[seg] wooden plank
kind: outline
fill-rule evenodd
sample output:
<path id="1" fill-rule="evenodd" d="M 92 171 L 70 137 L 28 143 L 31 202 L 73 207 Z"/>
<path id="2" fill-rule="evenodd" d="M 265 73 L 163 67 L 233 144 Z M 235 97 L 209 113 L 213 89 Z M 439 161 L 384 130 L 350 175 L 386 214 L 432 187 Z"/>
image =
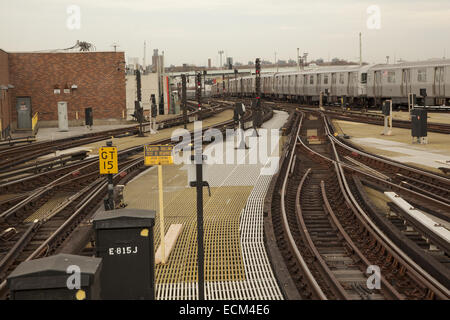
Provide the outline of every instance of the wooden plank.
<path id="1" fill-rule="evenodd" d="M 171 224 L 164 238 L 165 240 L 165 260 L 168 261 L 168 257 L 169 257 L 171 252 L 175 246 L 175 244 L 178 238 L 182 231 L 182 224 Z M 155 264 L 160 264 L 162 261 L 161 245 L 160 245 L 157 250 L 155 257 Z"/>

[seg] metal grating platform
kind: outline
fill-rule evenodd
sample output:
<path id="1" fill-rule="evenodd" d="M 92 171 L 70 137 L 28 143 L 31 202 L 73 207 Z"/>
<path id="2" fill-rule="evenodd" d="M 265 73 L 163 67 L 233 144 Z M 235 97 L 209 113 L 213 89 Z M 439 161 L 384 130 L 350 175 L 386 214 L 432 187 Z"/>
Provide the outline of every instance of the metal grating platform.
<path id="1" fill-rule="evenodd" d="M 254 165 L 213 165 L 213 173 L 209 180 L 212 194 L 210 198 L 205 187 L 204 196 L 205 245 L 205 299 L 227 299 L 231 300 L 242 299 L 283 299 L 272 271 L 263 242 L 263 200 L 272 176 L 260 176 L 261 163 Z M 166 265 L 156 267 L 156 298 L 162 300 L 171 299 L 197 299 L 197 264 L 195 190 L 187 187 L 187 174 L 182 165 L 164 167 L 165 187 L 164 189 L 166 232 L 171 223 L 184 223 L 183 231 Z M 125 189 L 124 196 L 130 207 L 152 209 L 157 209 L 156 170 L 147 170 L 146 172 L 129 183 Z M 265 126 L 280 128 L 288 116 L 283 113 L 276 113 L 272 121 L 267 122 Z M 158 246 L 160 240 L 159 225 L 155 225 L 155 245 Z M 243 154 L 246 159 L 252 151 L 248 149 Z M 157 216 L 156 223 L 160 223 Z"/>

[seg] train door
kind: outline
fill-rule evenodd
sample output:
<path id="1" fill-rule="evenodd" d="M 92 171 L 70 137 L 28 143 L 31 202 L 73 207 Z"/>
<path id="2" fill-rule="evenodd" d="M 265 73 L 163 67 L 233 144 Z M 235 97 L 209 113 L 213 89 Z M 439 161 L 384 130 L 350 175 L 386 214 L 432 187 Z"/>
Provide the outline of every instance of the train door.
<path id="1" fill-rule="evenodd" d="M 306 88 L 307 86 L 307 79 L 308 81 L 307 75 L 303 75 L 303 95 L 306 96 L 307 94 Z"/>
<path id="2" fill-rule="evenodd" d="M 17 128 L 20 129 L 31 129 L 32 127 L 31 97 L 18 97 L 16 100 L 17 122 Z"/>
<path id="3" fill-rule="evenodd" d="M 445 87 L 444 74 L 445 70 L 444 67 L 436 67 L 435 70 L 435 79 L 434 83 L 435 91 L 435 96 L 438 97 L 444 97 L 445 95 Z"/>
<path id="4" fill-rule="evenodd" d="M 381 93 L 382 95 L 381 88 L 382 90 L 381 81 L 381 71 L 375 71 L 374 74 L 374 94 L 375 98 L 381 98 Z"/>
<path id="5" fill-rule="evenodd" d="M 352 88 L 352 84 L 353 80 L 352 81 L 353 76 L 352 78 L 352 73 L 349 72 L 347 76 L 347 85 L 346 96 L 352 96 L 352 91 L 351 93 Z"/>
<path id="6" fill-rule="evenodd" d="M 402 72 L 402 87 L 401 92 L 403 97 L 408 97 L 409 93 L 411 93 L 411 84 L 410 69 L 403 69 Z"/>
<path id="7" fill-rule="evenodd" d="M 331 96 L 335 96 L 337 95 L 336 92 L 336 79 L 337 81 L 336 73 L 332 73 L 331 76 L 331 83 L 330 94 Z"/>

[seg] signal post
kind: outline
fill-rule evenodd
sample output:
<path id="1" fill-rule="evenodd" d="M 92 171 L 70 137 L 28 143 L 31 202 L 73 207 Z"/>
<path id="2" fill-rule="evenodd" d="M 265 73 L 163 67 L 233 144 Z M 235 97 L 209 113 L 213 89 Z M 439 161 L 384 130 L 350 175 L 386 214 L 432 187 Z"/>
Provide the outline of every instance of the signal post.
<path id="1" fill-rule="evenodd" d="M 117 148 L 112 145 L 112 141 L 108 141 L 105 147 L 101 147 L 99 150 L 99 168 L 100 174 L 106 174 L 108 177 L 108 198 L 104 202 L 105 209 L 106 211 L 110 210 L 114 210 L 114 194 L 113 175 L 118 173 L 118 157 Z"/>

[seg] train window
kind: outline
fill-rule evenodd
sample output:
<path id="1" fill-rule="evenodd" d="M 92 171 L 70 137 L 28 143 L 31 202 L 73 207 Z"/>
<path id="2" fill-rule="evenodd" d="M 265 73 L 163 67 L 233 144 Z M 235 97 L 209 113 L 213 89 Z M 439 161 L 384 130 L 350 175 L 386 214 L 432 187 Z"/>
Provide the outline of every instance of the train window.
<path id="1" fill-rule="evenodd" d="M 388 80 L 387 78 L 388 83 L 395 83 L 395 73 L 394 71 L 390 71 L 389 73 L 388 71 Z"/>
<path id="2" fill-rule="evenodd" d="M 417 77 L 418 82 L 426 82 L 426 69 L 419 69 L 418 72 L 418 79 Z"/>
<path id="3" fill-rule="evenodd" d="M 361 83 L 365 84 L 366 82 L 367 84 L 367 73 L 362 73 L 361 76 Z"/>
<path id="4" fill-rule="evenodd" d="M 326 75 L 328 74 L 324 75 L 324 84 L 328 84 L 328 75 Z"/>
<path id="5" fill-rule="evenodd" d="M 344 75 L 345 74 L 341 73 L 339 78 L 339 82 L 340 84 L 344 84 Z"/>
<path id="6" fill-rule="evenodd" d="M 314 84 L 314 75 L 310 75 L 309 78 L 310 76 L 310 83 L 311 85 Z"/>

